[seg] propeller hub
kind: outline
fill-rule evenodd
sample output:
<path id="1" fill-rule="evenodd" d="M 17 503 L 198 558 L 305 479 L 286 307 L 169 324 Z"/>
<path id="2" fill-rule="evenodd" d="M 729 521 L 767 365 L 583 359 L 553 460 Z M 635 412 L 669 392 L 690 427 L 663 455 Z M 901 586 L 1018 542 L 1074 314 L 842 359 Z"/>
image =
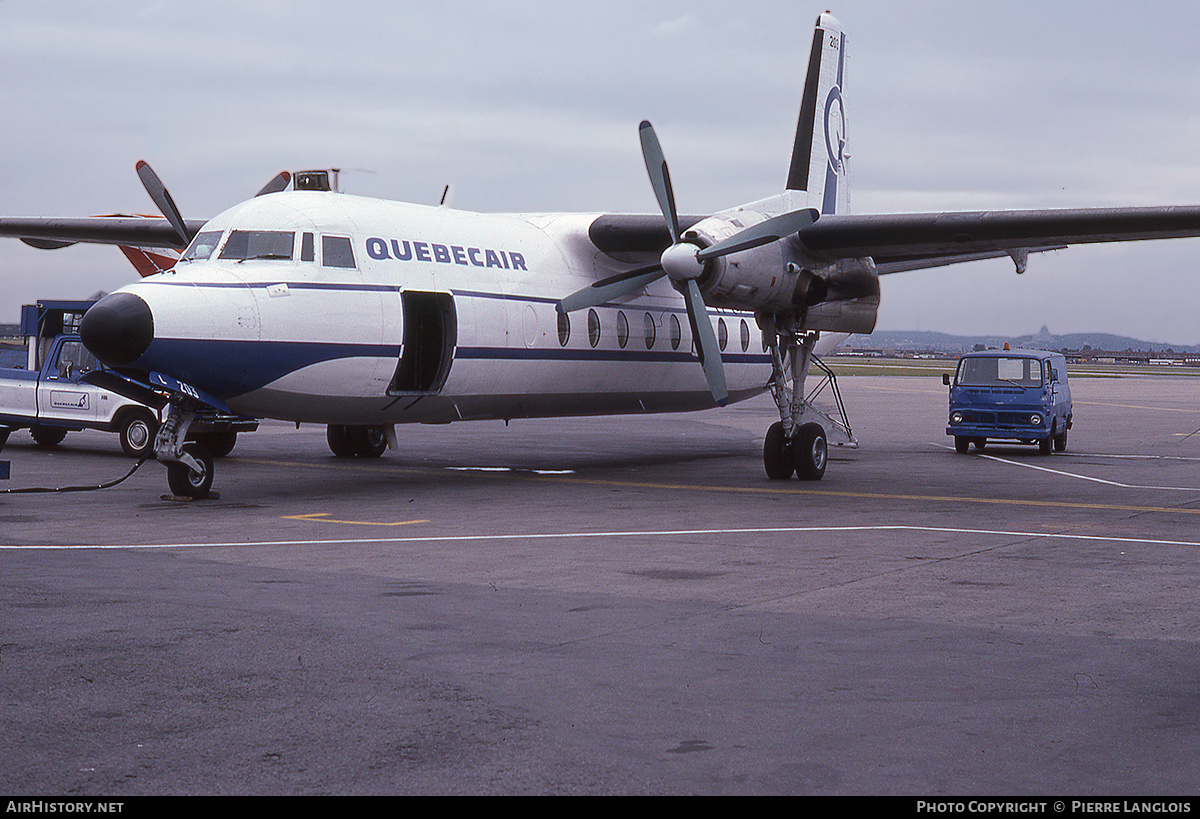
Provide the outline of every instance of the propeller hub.
<path id="1" fill-rule="evenodd" d="M 705 269 L 705 264 L 697 259 L 697 254 L 701 248 L 688 242 L 680 242 L 669 247 L 663 252 L 660 258 L 660 263 L 663 269 L 673 281 L 680 282 L 700 278 Z"/>

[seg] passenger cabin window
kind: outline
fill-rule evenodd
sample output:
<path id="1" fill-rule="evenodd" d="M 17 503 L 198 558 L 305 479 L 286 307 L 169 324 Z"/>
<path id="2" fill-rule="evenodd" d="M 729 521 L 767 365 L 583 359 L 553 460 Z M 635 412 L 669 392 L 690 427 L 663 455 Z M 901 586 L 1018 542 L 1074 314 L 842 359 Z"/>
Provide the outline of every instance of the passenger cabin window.
<path id="1" fill-rule="evenodd" d="M 198 233 L 179 260 L 185 262 L 210 259 L 219 244 L 222 235 L 222 231 L 207 231 Z"/>
<path id="2" fill-rule="evenodd" d="M 351 242 L 349 238 L 344 237 L 322 236 L 322 264 L 327 267 L 344 268 L 354 268 L 355 264 Z"/>
<path id="3" fill-rule="evenodd" d="M 219 258 L 225 260 L 245 261 L 250 260 L 290 260 L 293 256 L 294 233 L 278 231 L 245 231 L 233 230 L 221 251 Z"/>

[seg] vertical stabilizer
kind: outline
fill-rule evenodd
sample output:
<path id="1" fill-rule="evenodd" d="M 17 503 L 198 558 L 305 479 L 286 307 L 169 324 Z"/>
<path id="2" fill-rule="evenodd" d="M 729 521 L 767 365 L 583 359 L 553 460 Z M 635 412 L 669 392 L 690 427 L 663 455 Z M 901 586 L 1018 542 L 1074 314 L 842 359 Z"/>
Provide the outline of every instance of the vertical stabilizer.
<path id="1" fill-rule="evenodd" d="M 823 213 L 844 213 L 849 211 L 849 188 L 845 162 L 846 124 L 843 90 L 845 66 L 845 37 L 840 24 L 832 15 L 825 13 L 818 18 L 813 39 L 793 152 L 786 186 L 788 190 L 807 192 L 807 204 Z"/>

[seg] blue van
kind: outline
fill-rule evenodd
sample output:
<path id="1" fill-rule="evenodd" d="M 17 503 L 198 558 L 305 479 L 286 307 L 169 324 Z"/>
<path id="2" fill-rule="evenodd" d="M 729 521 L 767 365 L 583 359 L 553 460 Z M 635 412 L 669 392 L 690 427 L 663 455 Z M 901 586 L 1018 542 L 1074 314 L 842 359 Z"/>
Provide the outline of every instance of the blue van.
<path id="1" fill-rule="evenodd" d="M 1027 444 L 1037 444 L 1042 454 L 1066 450 L 1068 431 L 1072 425 L 1072 403 L 1065 358 L 1059 353 L 1025 349 L 1005 349 L 965 354 L 960 358 L 953 381 L 948 374 L 943 374 L 943 383 L 949 387 L 949 423 L 946 433 L 954 437 L 956 452 L 966 453 L 972 443 L 981 451 L 989 439 L 1012 440 Z"/>

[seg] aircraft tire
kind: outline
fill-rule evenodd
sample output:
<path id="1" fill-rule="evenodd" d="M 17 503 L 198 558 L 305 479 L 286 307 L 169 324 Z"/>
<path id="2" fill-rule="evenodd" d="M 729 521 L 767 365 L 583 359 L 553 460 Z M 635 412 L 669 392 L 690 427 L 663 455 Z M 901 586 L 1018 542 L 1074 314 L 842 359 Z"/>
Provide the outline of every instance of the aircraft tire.
<path id="1" fill-rule="evenodd" d="M 340 458 L 347 458 L 354 457 L 355 453 L 350 440 L 349 427 L 345 425 L 327 425 L 327 442 L 333 455 Z"/>
<path id="2" fill-rule="evenodd" d="M 355 456 L 365 458 L 377 458 L 382 456 L 387 448 L 387 437 L 383 428 L 376 426 L 350 426 L 348 434 L 350 444 Z"/>
<path id="3" fill-rule="evenodd" d="M 795 464 L 789 451 L 781 422 L 775 422 L 770 426 L 764 440 L 763 455 L 764 468 L 768 477 L 773 480 L 788 480 L 795 472 Z"/>
<path id="4" fill-rule="evenodd" d="M 797 434 L 792 450 L 797 476 L 802 480 L 820 480 L 824 475 L 827 463 L 828 451 L 827 439 L 824 431 L 819 424 L 811 423 L 801 427 Z"/>
<path id="5" fill-rule="evenodd" d="M 150 412 L 143 410 L 132 410 L 122 418 L 118 431 L 121 448 L 126 455 L 132 458 L 148 458 L 153 454 L 156 434 L 158 430 L 158 421 Z"/>
<path id="6" fill-rule="evenodd" d="M 173 496 L 197 499 L 206 497 L 212 485 L 214 472 L 214 465 L 212 457 L 203 446 L 196 442 L 186 442 L 183 448 L 186 453 L 191 455 L 200 465 L 202 469 L 201 473 L 194 472 L 184 464 L 177 462 L 167 462 L 168 486 Z"/>

